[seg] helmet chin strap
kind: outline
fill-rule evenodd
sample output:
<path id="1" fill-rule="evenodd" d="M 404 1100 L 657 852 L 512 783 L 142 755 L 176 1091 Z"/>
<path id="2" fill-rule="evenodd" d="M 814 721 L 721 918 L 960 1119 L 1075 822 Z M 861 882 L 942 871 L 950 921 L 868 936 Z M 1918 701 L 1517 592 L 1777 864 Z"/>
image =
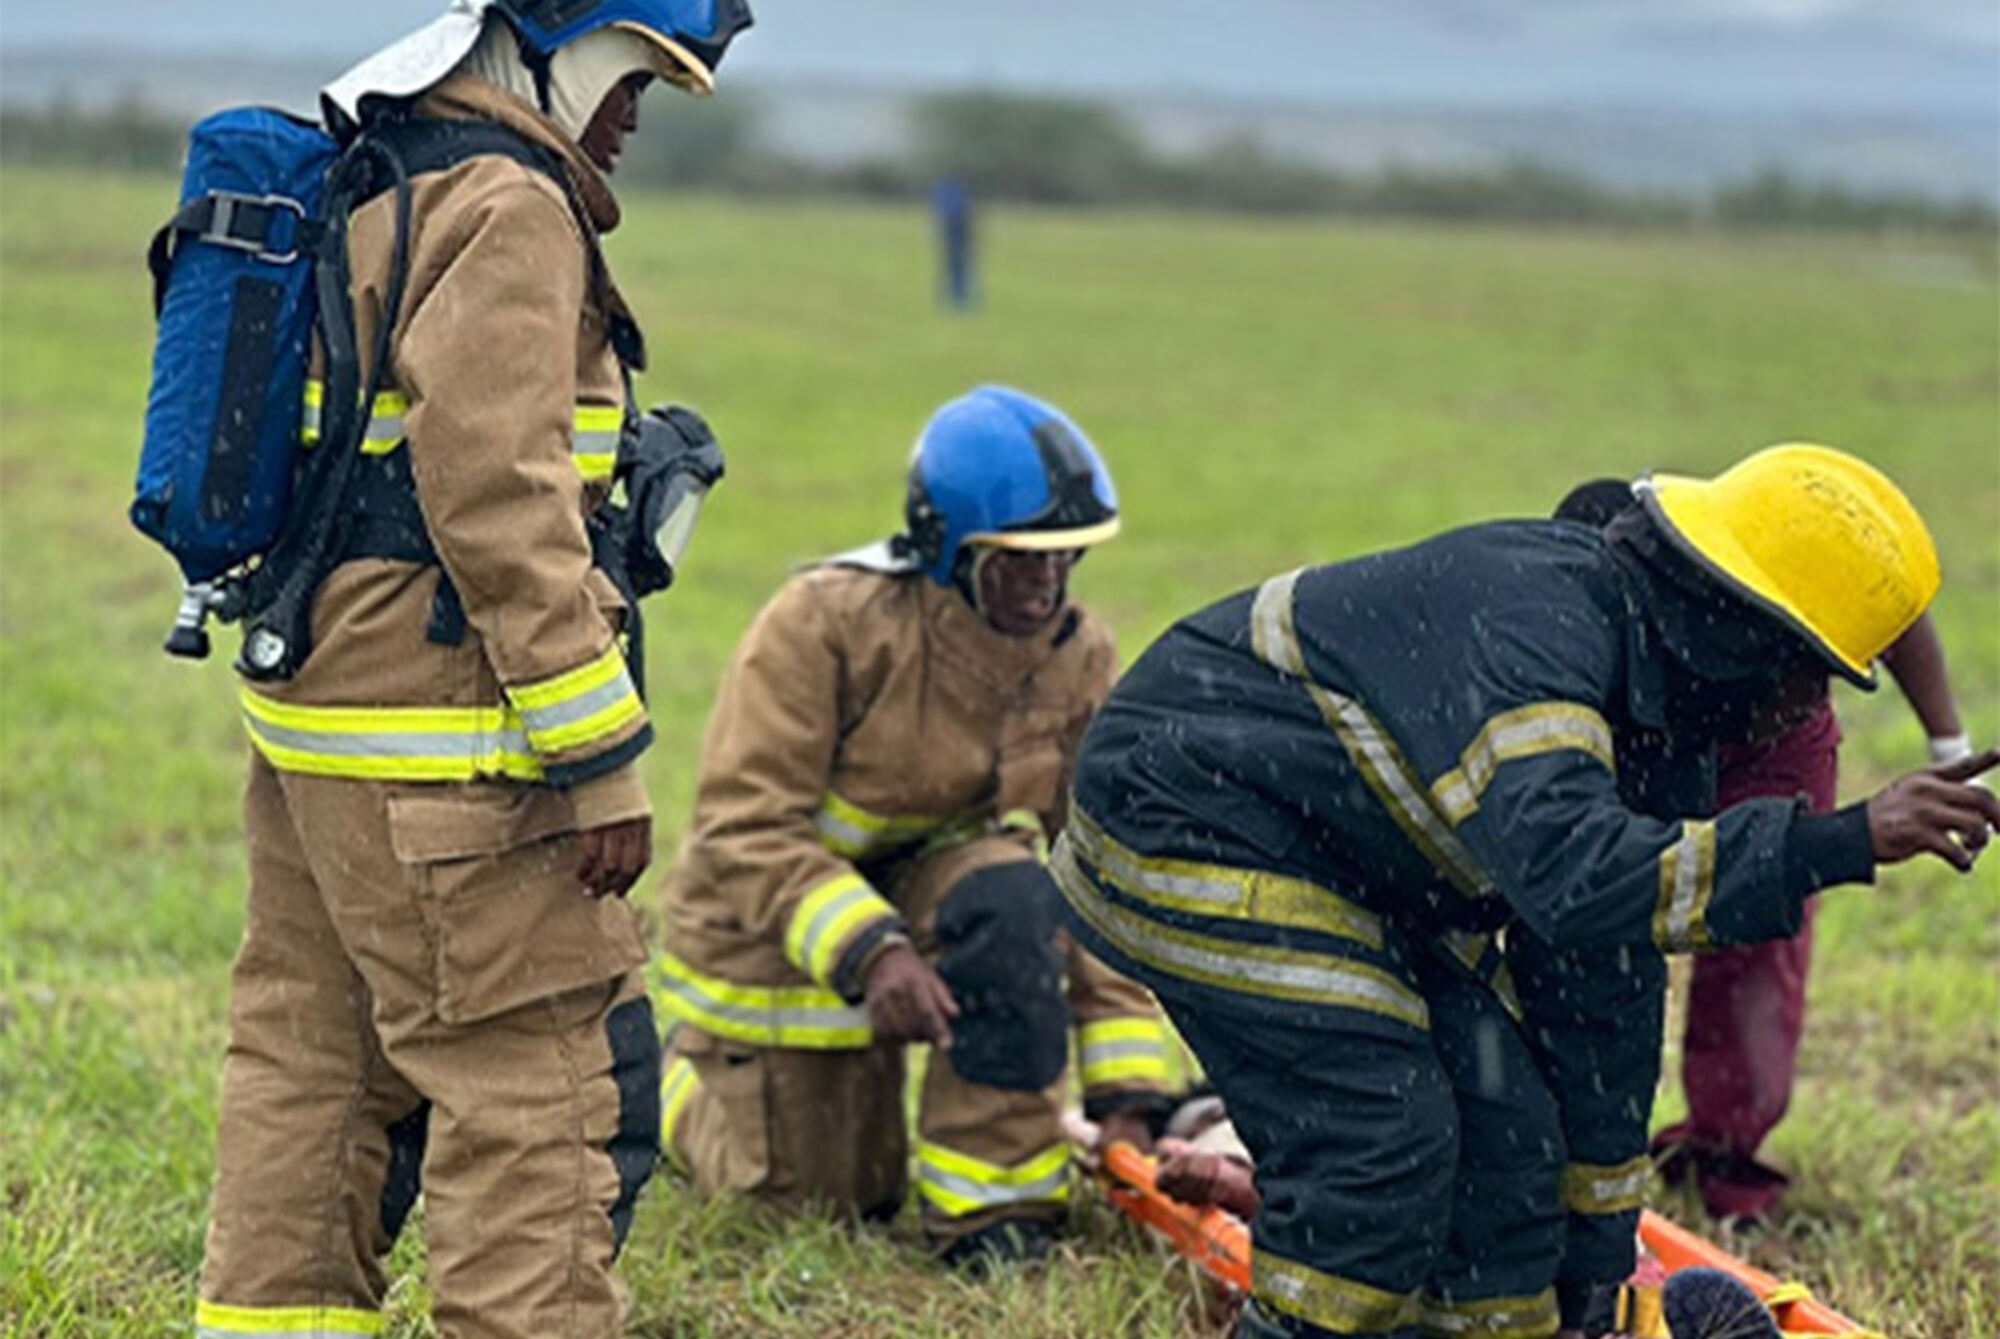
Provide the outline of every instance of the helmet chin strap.
<path id="1" fill-rule="evenodd" d="M 989 545 L 966 545 L 965 558 L 961 565 L 961 575 L 957 583 L 960 592 L 983 621 L 992 626 L 983 595 L 983 572 L 997 551 Z"/>

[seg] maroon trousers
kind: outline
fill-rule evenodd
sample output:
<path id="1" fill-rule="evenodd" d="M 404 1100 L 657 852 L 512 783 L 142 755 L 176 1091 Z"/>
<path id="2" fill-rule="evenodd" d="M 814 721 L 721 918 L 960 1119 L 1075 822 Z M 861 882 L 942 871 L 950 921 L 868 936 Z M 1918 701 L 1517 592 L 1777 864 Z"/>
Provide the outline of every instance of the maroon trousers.
<path id="1" fill-rule="evenodd" d="M 1783 1175 L 1755 1161 L 1756 1151 L 1787 1109 L 1803 1025 L 1814 903 L 1808 902 L 1801 931 L 1795 938 L 1724 949 L 1698 956 L 1694 961 L 1683 1056 L 1683 1081 L 1689 1106 L 1689 1118 L 1661 1132 L 1653 1146 L 1670 1178 L 1693 1172 L 1707 1208 L 1715 1216 L 1757 1217 L 1774 1204 L 1787 1184 Z M 1751 798 L 1805 796 L 1815 813 L 1834 808 L 1839 730 L 1829 703 L 1777 740 L 1761 747 L 1722 750 L 1718 802 L 1724 808 Z"/>

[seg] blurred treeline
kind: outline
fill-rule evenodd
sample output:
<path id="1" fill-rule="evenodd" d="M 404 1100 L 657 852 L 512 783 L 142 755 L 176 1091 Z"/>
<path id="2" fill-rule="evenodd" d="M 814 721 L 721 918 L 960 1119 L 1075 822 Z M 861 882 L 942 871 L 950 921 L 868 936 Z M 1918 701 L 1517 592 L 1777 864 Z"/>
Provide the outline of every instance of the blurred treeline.
<path id="1" fill-rule="evenodd" d="M 679 103 L 671 116 L 655 116 L 628 145 L 621 181 L 773 197 L 832 196 L 920 199 L 942 175 L 956 175 L 982 199 L 1068 206 L 1145 205 L 1277 214 L 1634 226 L 1713 225 L 1753 227 L 1991 232 L 2000 227 L 2000 215 L 1989 201 L 1874 192 L 1803 180 L 1776 166 L 1702 194 L 1637 191 L 1527 158 L 1481 168 L 1391 166 L 1370 172 L 1341 172 L 1277 156 L 1251 138 L 1216 145 L 1198 156 L 1169 158 L 1157 153 L 1114 107 L 1088 101 L 982 92 L 939 94 L 911 100 L 911 150 L 899 156 L 828 165 L 803 161 L 771 146 L 756 99 L 739 92 L 728 99 Z M 187 121 L 130 99 L 101 109 L 0 109 L 0 157 L 18 161 L 175 170 L 180 160 Z"/>

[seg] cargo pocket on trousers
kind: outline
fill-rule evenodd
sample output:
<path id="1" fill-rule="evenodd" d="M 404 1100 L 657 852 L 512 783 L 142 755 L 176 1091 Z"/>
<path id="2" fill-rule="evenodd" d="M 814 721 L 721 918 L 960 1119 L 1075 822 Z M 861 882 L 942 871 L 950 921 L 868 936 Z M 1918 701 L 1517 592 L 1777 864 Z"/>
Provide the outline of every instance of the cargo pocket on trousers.
<path id="1" fill-rule="evenodd" d="M 742 1046 L 690 1030 L 681 1032 L 677 1049 L 693 1061 L 704 1100 L 697 1107 L 701 1118 L 689 1126 L 687 1144 L 699 1188 L 706 1194 L 726 1192 L 744 1193 L 783 1188 L 774 1185 L 769 1116 L 770 1085 L 765 1053 L 757 1048 Z"/>
<path id="2" fill-rule="evenodd" d="M 534 1002 L 617 978 L 643 964 L 646 956 L 635 913 L 622 899 L 591 900 L 578 881 L 573 808 L 560 792 L 524 786 L 476 784 L 428 793 L 393 794 L 387 802 L 391 842 L 397 858 L 415 874 L 426 921 L 433 933 L 433 993 L 438 1017 L 452 1025 L 478 1022 Z"/>

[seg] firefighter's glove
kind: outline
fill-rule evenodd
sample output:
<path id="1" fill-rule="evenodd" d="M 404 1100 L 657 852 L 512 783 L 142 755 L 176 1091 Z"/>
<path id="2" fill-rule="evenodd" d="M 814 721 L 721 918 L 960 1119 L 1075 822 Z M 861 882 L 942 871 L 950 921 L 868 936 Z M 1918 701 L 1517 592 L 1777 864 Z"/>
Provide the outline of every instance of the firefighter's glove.
<path id="1" fill-rule="evenodd" d="M 882 951 L 868 970 L 865 989 L 865 1006 L 876 1038 L 886 1041 L 927 1041 L 946 1051 L 954 1045 L 951 1021 L 960 1015 L 959 1007 L 941 977 L 906 944 L 898 944 Z"/>
<path id="2" fill-rule="evenodd" d="M 939 972 L 963 1011 L 954 1032 L 953 1068 L 969 1084 L 1020 1091 L 1040 1091 L 1061 1076 L 1068 1059 L 1069 1014 L 1063 984 L 1066 960 L 1055 946 L 1059 892 L 1039 862 L 1023 861 L 982 868 L 962 879 L 946 897 L 938 912 Z"/>

